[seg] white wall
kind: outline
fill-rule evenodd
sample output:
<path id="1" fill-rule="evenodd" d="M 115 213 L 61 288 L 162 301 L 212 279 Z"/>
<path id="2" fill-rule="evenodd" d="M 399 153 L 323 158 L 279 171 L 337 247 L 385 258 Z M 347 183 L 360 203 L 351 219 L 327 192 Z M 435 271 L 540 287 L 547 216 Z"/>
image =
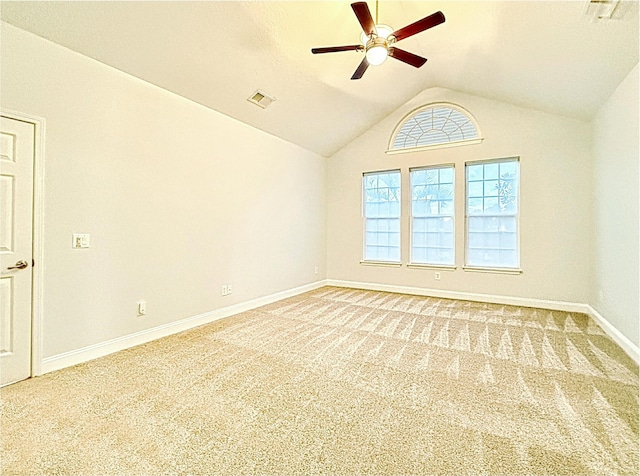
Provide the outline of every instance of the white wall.
<path id="1" fill-rule="evenodd" d="M 44 274 L 44 357 L 48 357 L 325 278 L 326 159 L 76 53 L 4 23 L 2 27 L 2 107 L 46 119 Z M 92 247 L 86 250 L 71 250 L 71 233 L 91 233 Z M 136 317 L 136 302 L 142 298 L 147 300 L 147 317 Z M 232 282 L 233 294 L 222 299 L 219 287 Z"/>
<path id="2" fill-rule="evenodd" d="M 595 215 L 594 264 L 594 278 L 590 304 L 604 317 L 638 347 L 639 341 L 639 323 L 640 319 L 639 304 L 640 273 L 639 266 L 639 156 L 639 69 L 637 64 L 597 114 L 593 122 L 594 150 L 594 211 Z"/>
<path id="3" fill-rule="evenodd" d="M 331 279 L 460 292 L 575 303 L 587 303 L 589 290 L 592 213 L 590 128 L 588 123 L 439 88 L 433 88 L 423 92 L 329 159 L 328 180 L 328 274 Z M 363 172 L 400 168 L 403 173 L 404 211 L 402 221 L 402 260 L 406 265 L 409 250 L 408 189 L 408 168 L 441 163 L 454 163 L 456 170 L 456 271 L 441 271 L 441 281 L 434 280 L 434 270 L 366 266 L 359 263 L 362 255 L 361 181 Z M 464 161 L 519 156 L 521 161 L 520 235 L 522 275 L 512 275 L 480 273 L 463 270 L 464 248 Z M 384 154 L 395 125 L 408 113 L 417 107 L 436 101 L 448 101 L 466 108 L 478 121 L 485 142 L 475 145 L 395 155 Z"/>

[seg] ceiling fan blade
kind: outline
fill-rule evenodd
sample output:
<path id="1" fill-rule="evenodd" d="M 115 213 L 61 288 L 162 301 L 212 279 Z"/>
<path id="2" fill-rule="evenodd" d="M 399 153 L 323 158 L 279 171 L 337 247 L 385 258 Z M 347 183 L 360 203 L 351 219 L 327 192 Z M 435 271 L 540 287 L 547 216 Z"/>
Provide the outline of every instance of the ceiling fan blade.
<path id="1" fill-rule="evenodd" d="M 351 80 L 356 80 L 361 78 L 367 69 L 369 65 L 368 61 L 367 60 L 365 56 L 360 64 L 354 73 L 351 78 Z"/>
<path id="2" fill-rule="evenodd" d="M 375 25 L 368 6 L 366 2 L 358 2 L 350 4 L 364 32 L 369 36 L 375 32 Z"/>
<path id="3" fill-rule="evenodd" d="M 312 48 L 311 51 L 313 54 L 330 53 L 334 52 L 351 51 L 358 51 L 364 49 L 362 45 L 345 45 L 347 46 L 324 47 L 316 48 Z"/>
<path id="4" fill-rule="evenodd" d="M 399 41 L 438 25 L 444 22 L 445 20 L 444 14 L 440 11 L 439 11 L 424 18 L 397 30 L 392 34 L 396 39 L 396 41 Z"/>
<path id="5" fill-rule="evenodd" d="M 417 68 L 419 68 L 426 63 L 427 59 L 422 57 L 398 48 L 394 47 L 389 48 L 389 56 L 406 63 Z"/>

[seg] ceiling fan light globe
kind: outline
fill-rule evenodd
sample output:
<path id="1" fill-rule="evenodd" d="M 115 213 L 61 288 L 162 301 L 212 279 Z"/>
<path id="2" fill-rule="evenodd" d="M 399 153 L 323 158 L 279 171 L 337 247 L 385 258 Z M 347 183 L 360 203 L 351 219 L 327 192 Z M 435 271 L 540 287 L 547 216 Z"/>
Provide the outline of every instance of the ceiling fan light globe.
<path id="1" fill-rule="evenodd" d="M 382 64 L 386 59 L 388 55 L 388 51 L 387 48 L 381 45 L 376 45 L 369 48 L 366 53 L 366 57 L 369 64 L 374 66 Z"/>

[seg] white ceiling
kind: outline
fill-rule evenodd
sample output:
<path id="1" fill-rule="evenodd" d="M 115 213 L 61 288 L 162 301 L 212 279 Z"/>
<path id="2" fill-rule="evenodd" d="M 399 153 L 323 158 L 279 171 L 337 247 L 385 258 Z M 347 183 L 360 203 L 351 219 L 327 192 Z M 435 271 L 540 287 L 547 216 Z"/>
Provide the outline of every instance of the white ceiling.
<path id="1" fill-rule="evenodd" d="M 379 20 L 397 29 L 441 9 L 447 22 L 398 43 L 399 47 L 429 59 L 419 70 L 391 58 L 379 67 L 370 67 L 361 80 L 349 80 L 363 56 L 355 51 L 312 56 L 311 47 L 356 44 L 362 31 L 348 1 L 336 1 L 78 2 L 1 2 L 2 20 L 24 29 L 315 152 L 330 156 L 423 90 L 434 86 L 443 87 L 577 118 L 590 119 L 638 61 L 638 3 L 634 1 L 620 3 L 614 20 L 594 23 L 585 15 L 586 1 L 403 1 L 380 0 Z M 265 111 L 245 100 L 258 88 L 276 97 L 276 101 Z M 375 19 L 375 1 L 368 3 Z"/>

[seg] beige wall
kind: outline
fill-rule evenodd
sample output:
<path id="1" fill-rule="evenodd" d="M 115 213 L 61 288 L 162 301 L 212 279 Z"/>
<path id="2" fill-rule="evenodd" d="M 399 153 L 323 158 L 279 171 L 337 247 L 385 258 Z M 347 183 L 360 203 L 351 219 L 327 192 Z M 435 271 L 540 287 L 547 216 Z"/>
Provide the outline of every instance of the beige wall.
<path id="1" fill-rule="evenodd" d="M 2 24 L 2 107 L 46 119 L 45 184 L 44 357 L 55 355 L 325 278 L 325 159 L 317 155 L 16 28 Z M 91 233 L 92 247 L 86 250 L 71 250 L 71 233 Z M 147 300 L 147 317 L 136 317 L 136 302 L 142 298 Z M 233 284 L 233 295 L 221 298 L 220 287 L 228 282 Z"/>
<path id="2" fill-rule="evenodd" d="M 589 291 L 591 236 L 592 182 L 590 128 L 588 123 L 434 87 L 423 92 L 331 158 L 328 171 L 328 274 L 331 279 L 461 292 L 586 304 Z M 454 163 L 456 170 L 456 271 L 441 271 L 441 281 L 434 280 L 434 270 L 367 266 L 359 264 L 362 254 L 361 178 L 363 172 L 399 168 L 403 171 L 404 212 L 402 222 L 402 260 L 406 265 L 409 250 L 408 189 L 408 168 L 441 163 Z M 520 219 L 521 275 L 492 274 L 463 271 L 464 247 L 464 161 L 519 156 L 521 161 L 521 215 Z M 408 113 L 417 107 L 435 101 L 448 101 L 466 108 L 477 120 L 484 140 L 483 144 L 395 155 L 384 154 L 395 125 Z"/>
<path id="3" fill-rule="evenodd" d="M 594 211 L 595 215 L 594 264 L 594 280 L 590 304 L 615 327 L 637 346 L 639 342 L 639 286 L 639 185 L 639 95 L 638 66 L 637 64 L 597 114 L 593 123 L 594 149 Z"/>

